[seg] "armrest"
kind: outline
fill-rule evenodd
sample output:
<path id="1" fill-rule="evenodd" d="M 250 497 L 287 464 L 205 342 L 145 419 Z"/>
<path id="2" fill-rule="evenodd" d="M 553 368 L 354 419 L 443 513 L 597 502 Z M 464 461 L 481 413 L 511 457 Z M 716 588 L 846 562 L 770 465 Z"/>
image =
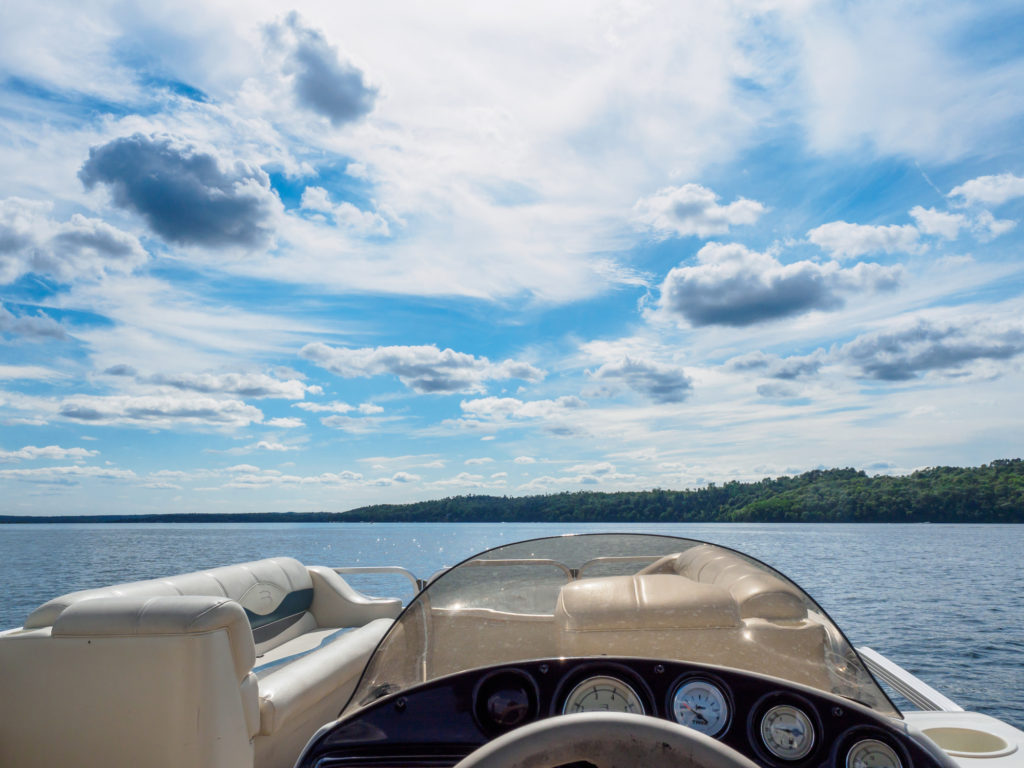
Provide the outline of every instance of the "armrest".
<path id="1" fill-rule="evenodd" d="M 320 627 L 357 627 L 379 618 L 394 619 L 402 610 L 402 600 L 395 598 L 379 598 L 369 597 L 355 590 L 343 579 L 331 569 L 323 566 L 309 566 L 309 570 L 314 589 L 313 601 L 310 610 Z"/>
<path id="2" fill-rule="evenodd" d="M 209 596 L 159 596 L 155 597 L 115 597 L 86 600 L 69 606 L 57 617 L 52 629 L 51 637 L 102 637 L 190 635 L 204 634 L 223 629 L 227 633 L 236 675 L 239 682 L 243 681 L 255 664 L 255 648 L 249 622 L 241 606 L 229 598 Z"/>

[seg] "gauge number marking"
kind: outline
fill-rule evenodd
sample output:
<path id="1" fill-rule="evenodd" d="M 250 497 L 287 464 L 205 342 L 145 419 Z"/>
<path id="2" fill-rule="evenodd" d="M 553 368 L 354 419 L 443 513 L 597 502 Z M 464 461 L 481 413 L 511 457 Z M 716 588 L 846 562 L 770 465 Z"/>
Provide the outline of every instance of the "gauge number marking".
<path id="1" fill-rule="evenodd" d="M 630 685 L 616 678 L 609 676 L 596 676 L 587 679 L 575 686 L 566 698 L 563 708 L 563 714 L 605 711 L 644 714 L 644 708 L 638 695 Z"/>

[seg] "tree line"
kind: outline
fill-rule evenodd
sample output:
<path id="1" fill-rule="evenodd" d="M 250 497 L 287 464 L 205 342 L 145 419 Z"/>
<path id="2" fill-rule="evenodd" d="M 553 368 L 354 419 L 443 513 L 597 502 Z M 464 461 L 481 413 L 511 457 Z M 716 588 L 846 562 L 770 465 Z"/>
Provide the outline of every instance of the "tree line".
<path id="1" fill-rule="evenodd" d="M 815 470 L 795 476 L 767 478 L 754 482 L 711 483 L 701 489 L 616 492 L 581 491 L 521 497 L 478 495 L 458 496 L 408 504 L 367 506 L 345 512 L 293 512 L 232 514 L 180 513 L 154 515 L 0 516 L 0 523 L 66 522 L 613 522 L 915 522 L 946 523 L 1024 523 L 1024 459 L 1006 459 L 975 467 L 932 467 L 905 476 L 875 475 L 851 468 Z"/>

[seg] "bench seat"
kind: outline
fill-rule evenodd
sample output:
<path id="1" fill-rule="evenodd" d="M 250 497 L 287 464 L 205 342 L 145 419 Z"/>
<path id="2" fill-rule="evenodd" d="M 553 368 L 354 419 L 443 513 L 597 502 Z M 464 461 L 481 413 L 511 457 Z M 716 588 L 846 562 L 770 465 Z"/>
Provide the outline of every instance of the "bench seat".
<path id="1" fill-rule="evenodd" d="M 373 598 L 358 593 L 330 568 L 304 565 L 292 558 L 273 558 L 171 577 L 74 592 L 47 602 L 29 615 L 23 627 L 0 634 L 0 765 L 12 768 L 68 764 L 114 768 L 142 765 L 208 768 L 291 768 L 303 745 L 319 726 L 337 716 L 351 694 L 370 655 L 401 609 L 401 600 Z"/>

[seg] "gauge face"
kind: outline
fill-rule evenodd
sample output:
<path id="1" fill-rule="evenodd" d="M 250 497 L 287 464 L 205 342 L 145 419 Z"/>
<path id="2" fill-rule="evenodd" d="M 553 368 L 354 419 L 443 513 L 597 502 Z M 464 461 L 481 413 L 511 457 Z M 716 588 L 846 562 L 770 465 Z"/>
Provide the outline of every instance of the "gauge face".
<path id="1" fill-rule="evenodd" d="M 707 681 L 699 679 L 686 682 L 677 688 L 672 699 L 672 714 L 677 723 L 694 729 L 709 736 L 715 736 L 721 733 L 728 723 L 730 714 L 727 701 L 721 690 L 715 685 Z"/>
<path id="2" fill-rule="evenodd" d="M 902 768 L 902 764 L 896 752 L 889 746 L 883 742 L 873 739 L 867 739 L 858 742 L 849 750 L 846 760 L 846 768 Z"/>
<path id="3" fill-rule="evenodd" d="M 807 756 L 813 748 L 815 736 L 812 724 L 808 716 L 798 708 L 788 705 L 778 705 L 768 710 L 762 718 L 760 731 L 765 747 L 775 756 L 785 760 L 798 760 Z"/>
<path id="4" fill-rule="evenodd" d="M 575 686 L 566 698 L 563 708 L 563 714 L 605 711 L 644 714 L 644 709 L 639 697 L 632 687 L 619 679 L 608 676 L 595 676 L 587 679 Z"/>

